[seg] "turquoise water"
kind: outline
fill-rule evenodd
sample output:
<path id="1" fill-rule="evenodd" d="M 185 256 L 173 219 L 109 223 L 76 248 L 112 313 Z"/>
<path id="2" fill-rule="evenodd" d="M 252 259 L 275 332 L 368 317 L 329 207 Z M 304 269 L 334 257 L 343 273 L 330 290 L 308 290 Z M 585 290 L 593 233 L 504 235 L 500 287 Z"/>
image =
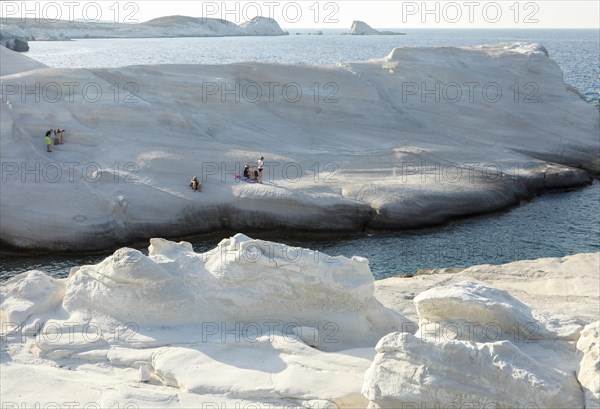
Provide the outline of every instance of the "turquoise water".
<path id="1" fill-rule="evenodd" d="M 135 39 L 109 40 L 81 40 L 66 42 L 32 42 L 29 56 L 54 67 L 110 67 L 135 64 L 178 63 L 224 63 L 248 60 L 306 64 L 310 63 L 331 64 L 337 61 L 352 61 L 384 57 L 396 46 L 455 46 L 518 41 L 538 42 L 545 46 L 564 71 L 566 81 L 582 92 L 591 103 L 596 104 L 598 100 L 600 61 L 600 39 L 596 30 L 407 30 L 407 36 L 353 37 L 331 32 L 323 36 L 308 36 L 229 38 Z M 600 251 L 600 182 L 595 182 L 591 187 L 564 193 L 550 193 L 505 213 L 465 220 L 441 228 L 409 232 L 363 232 L 350 235 L 305 234 L 296 236 L 269 232 L 244 232 L 251 236 L 313 249 L 332 255 L 358 256 L 368 257 L 374 276 L 379 279 L 399 274 L 411 274 L 422 268 L 447 267 L 463 267 L 475 264 L 508 262 L 514 260 L 567 255 L 581 252 Z M 3 253 L 0 268 L 0 281 L 29 269 L 39 269 L 55 276 L 66 276 L 72 266 L 98 262 L 112 253 L 108 251 L 94 255 L 27 255 Z M 197 251 L 209 251 L 223 238 L 231 236 L 231 231 L 189 238 Z M 143 243 L 136 247 L 144 249 L 149 243 Z"/>

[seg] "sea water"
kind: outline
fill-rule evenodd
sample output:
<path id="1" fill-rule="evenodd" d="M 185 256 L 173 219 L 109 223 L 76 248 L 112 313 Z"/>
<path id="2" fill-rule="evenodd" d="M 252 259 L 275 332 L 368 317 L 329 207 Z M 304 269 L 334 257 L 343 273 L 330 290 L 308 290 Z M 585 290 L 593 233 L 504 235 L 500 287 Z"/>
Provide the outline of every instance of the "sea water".
<path id="1" fill-rule="evenodd" d="M 384 57 L 396 46 L 459 46 L 521 41 L 540 43 L 548 49 L 550 55 L 562 68 L 566 81 L 580 91 L 591 104 L 598 104 L 600 61 L 600 39 L 596 30 L 407 30 L 405 36 L 342 36 L 339 31 L 326 31 L 324 36 L 308 35 L 308 31 L 283 37 L 252 37 L 78 40 L 65 42 L 30 42 L 31 50 L 26 55 L 53 67 L 112 67 L 136 64 L 188 63 L 217 64 L 250 61 L 305 64 L 333 64 L 339 61 L 356 61 Z M 590 187 L 563 193 L 546 194 L 507 212 L 464 220 L 439 228 L 408 232 L 363 232 L 342 235 L 306 234 L 296 236 L 274 232 L 245 232 L 250 236 L 309 248 L 332 255 L 357 255 L 369 258 L 372 271 L 377 279 L 403 274 L 412 274 L 421 268 L 460 267 L 485 263 L 503 263 L 515 260 L 563 256 L 581 252 L 600 251 L 600 183 L 596 182 Z M 24 271 L 37 268 L 55 276 L 65 277 L 73 266 L 95 263 L 110 255 L 110 251 L 92 255 L 25 255 L 4 252 L 0 266 L 0 281 Z M 188 238 L 197 251 L 207 251 L 233 232 L 221 232 Z M 147 243 L 135 246 L 143 250 Z"/>

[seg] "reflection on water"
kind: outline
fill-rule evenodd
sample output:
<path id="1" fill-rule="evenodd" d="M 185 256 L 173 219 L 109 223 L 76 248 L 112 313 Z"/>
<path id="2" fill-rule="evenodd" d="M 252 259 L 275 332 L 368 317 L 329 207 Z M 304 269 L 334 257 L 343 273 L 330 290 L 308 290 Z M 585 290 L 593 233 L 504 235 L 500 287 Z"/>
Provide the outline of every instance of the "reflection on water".
<path id="1" fill-rule="evenodd" d="M 498 264 L 520 259 L 563 256 L 583 252 L 600 251 L 600 182 L 596 181 L 591 187 L 564 193 L 551 193 L 538 197 L 533 201 L 505 213 L 461 221 L 442 228 L 408 232 L 374 232 L 339 235 L 275 233 L 248 233 L 251 237 L 265 239 L 311 249 L 331 255 L 362 256 L 369 259 L 372 272 L 379 279 L 401 274 L 411 274 L 422 268 L 449 267 L 464 267 L 476 264 Z M 67 276 L 72 266 L 97 263 L 112 253 L 108 252 L 103 254 L 82 256 L 64 255 L 25 256 L 15 255 L 4 255 L 0 269 L 0 279 L 4 280 L 24 271 L 38 269 L 58 277 Z M 213 249 L 220 240 L 231 235 L 231 233 L 218 233 L 185 239 L 193 243 L 195 251 L 204 252 Z M 144 247 L 139 247 L 141 251 L 148 252 Z"/>

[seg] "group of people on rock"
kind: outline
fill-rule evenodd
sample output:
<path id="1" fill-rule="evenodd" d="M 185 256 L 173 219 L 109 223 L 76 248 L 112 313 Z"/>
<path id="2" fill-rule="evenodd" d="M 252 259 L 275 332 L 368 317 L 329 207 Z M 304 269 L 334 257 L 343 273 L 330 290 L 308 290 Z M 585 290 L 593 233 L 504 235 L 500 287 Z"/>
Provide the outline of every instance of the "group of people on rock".
<path id="1" fill-rule="evenodd" d="M 262 157 L 256 161 L 256 166 L 251 166 L 246 163 L 244 168 L 243 177 L 248 180 L 253 180 L 258 183 L 262 184 L 263 173 L 264 167 L 264 157 Z M 255 168 L 258 170 L 252 171 L 251 169 Z"/>
<path id="2" fill-rule="evenodd" d="M 46 132 L 45 136 L 45 140 L 47 148 L 47 152 L 52 152 L 52 151 L 51 147 L 53 143 L 55 145 L 64 144 L 64 137 L 65 129 L 61 130 L 57 128 L 58 129 L 52 129 Z"/>
<path id="3" fill-rule="evenodd" d="M 194 176 L 191 181 L 190 184 L 190 188 L 191 186 L 192 190 L 200 192 L 202 191 L 202 185 L 200 181 L 198 180 L 197 176 Z"/>
<path id="4" fill-rule="evenodd" d="M 258 183 L 262 184 L 263 175 L 264 167 L 264 157 L 262 157 L 256 161 L 256 166 L 252 166 L 246 163 L 244 167 L 243 175 L 236 174 L 236 179 L 248 181 L 253 181 L 253 183 Z M 195 175 L 190 182 L 190 188 L 195 191 L 202 192 L 202 184 Z M 256 170 L 251 170 L 256 167 Z"/>

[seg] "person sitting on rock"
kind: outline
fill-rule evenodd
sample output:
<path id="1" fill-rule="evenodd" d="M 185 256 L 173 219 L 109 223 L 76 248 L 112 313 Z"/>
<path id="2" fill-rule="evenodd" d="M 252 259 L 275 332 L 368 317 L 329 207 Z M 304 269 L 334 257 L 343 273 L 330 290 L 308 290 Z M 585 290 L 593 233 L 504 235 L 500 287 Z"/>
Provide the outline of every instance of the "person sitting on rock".
<path id="1" fill-rule="evenodd" d="M 251 171 L 251 167 L 252 168 L 249 164 L 245 164 L 243 176 L 244 178 L 249 179 L 257 180 L 258 174 L 258 172 L 256 171 Z"/>
<path id="2" fill-rule="evenodd" d="M 202 190 L 202 186 L 197 177 L 195 175 L 191 181 L 190 186 L 192 189 L 192 190 L 201 192 Z"/>

